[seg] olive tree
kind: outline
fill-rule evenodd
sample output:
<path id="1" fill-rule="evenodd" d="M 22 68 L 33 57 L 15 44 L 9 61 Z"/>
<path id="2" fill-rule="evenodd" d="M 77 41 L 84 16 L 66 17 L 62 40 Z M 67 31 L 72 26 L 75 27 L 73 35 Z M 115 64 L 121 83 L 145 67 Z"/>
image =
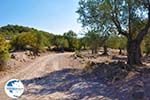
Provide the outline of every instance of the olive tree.
<path id="1" fill-rule="evenodd" d="M 107 31 L 108 32 L 115 32 L 124 36 L 127 38 L 127 56 L 128 60 L 127 63 L 131 65 L 137 65 L 142 64 L 141 57 L 141 50 L 140 45 L 145 35 L 148 34 L 149 29 L 150 25 L 150 0 L 80 0 L 79 3 L 79 7 L 77 11 L 77 12 L 80 16 L 78 20 L 83 24 L 83 27 L 94 27 L 94 28 L 103 30 L 103 32 Z"/>
<path id="2" fill-rule="evenodd" d="M 64 38 L 68 40 L 69 45 L 69 49 L 72 51 L 73 51 L 77 48 L 78 42 L 77 38 L 77 34 L 71 30 L 67 32 L 66 32 L 63 34 Z"/>
<path id="3" fill-rule="evenodd" d="M 93 31 L 88 31 L 85 35 L 86 40 L 87 44 L 90 48 L 92 50 L 92 54 L 94 54 L 98 52 L 97 50 L 99 46 L 99 42 L 100 38 L 99 34 Z"/>

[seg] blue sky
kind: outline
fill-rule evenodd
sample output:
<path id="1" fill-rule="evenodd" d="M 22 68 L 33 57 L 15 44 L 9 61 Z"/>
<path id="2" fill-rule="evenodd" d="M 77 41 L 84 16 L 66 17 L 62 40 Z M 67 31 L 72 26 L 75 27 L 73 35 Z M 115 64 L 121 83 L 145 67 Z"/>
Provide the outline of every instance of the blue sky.
<path id="1" fill-rule="evenodd" d="M 14 24 L 23 25 L 36 28 L 42 30 L 43 30 L 57 34 L 62 34 L 67 31 L 72 29 L 74 31 L 78 34 L 81 30 L 81 24 L 77 23 L 78 14 L 75 13 L 78 7 L 78 1 L 80 0 L 0 0 L 0 26 L 3 26 L 9 24 Z"/>

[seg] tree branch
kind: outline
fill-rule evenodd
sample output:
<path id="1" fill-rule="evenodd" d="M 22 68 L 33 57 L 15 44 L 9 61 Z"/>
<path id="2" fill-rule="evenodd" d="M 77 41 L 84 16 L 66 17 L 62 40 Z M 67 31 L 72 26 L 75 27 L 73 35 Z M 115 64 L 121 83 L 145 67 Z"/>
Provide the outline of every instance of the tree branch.
<path id="1" fill-rule="evenodd" d="M 127 32 L 122 30 L 120 23 L 120 22 L 113 17 L 111 18 L 115 25 L 119 33 L 120 34 L 126 36 L 128 39 L 128 33 Z"/>
<path id="2" fill-rule="evenodd" d="M 131 31 L 132 33 L 131 28 L 131 5 L 129 1 L 128 3 L 128 27 L 129 31 L 129 35 L 132 39 Z"/>
<path id="3" fill-rule="evenodd" d="M 150 3 L 148 6 L 148 19 L 147 23 L 144 28 L 140 30 L 136 38 L 137 42 L 140 43 L 141 43 L 141 42 L 146 34 L 148 34 L 148 33 L 150 26 Z"/>
<path id="4" fill-rule="evenodd" d="M 118 14 L 117 14 L 116 10 L 117 10 L 116 4 L 117 5 L 115 0 L 114 4 L 115 2 L 114 12 L 112 12 L 111 20 L 112 20 L 116 27 L 119 33 L 119 34 L 123 35 L 128 38 L 129 38 L 129 34 L 125 31 L 123 31 L 120 23 L 118 19 L 116 18 Z M 110 8 L 113 8 L 110 3 L 108 4 L 112 7 Z M 115 14 L 115 15 L 114 16 L 114 14 Z"/>

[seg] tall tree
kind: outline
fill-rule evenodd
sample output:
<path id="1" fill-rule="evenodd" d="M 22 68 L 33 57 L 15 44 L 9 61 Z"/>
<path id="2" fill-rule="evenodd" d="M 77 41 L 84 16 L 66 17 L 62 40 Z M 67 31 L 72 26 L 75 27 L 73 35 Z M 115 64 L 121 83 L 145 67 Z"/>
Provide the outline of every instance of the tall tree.
<path id="1" fill-rule="evenodd" d="M 83 27 L 95 27 L 96 29 L 100 29 L 99 28 L 111 33 L 111 32 L 115 32 L 119 34 L 123 35 L 127 38 L 127 42 L 128 64 L 133 65 L 137 65 L 142 64 L 141 59 L 141 50 L 140 45 L 145 35 L 148 34 L 149 29 L 150 25 L 150 0 L 80 0 L 79 3 L 79 7 L 77 11 L 78 14 L 80 15 L 79 20 L 83 25 Z"/>

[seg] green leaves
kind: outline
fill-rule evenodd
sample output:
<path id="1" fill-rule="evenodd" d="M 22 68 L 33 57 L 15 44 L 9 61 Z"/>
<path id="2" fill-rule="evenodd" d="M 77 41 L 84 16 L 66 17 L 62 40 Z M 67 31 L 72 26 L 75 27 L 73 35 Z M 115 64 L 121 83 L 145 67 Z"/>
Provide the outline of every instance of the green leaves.
<path id="1" fill-rule="evenodd" d="M 106 45 L 110 48 L 117 49 L 122 48 L 120 49 L 125 49 L 126 48 L 127 40 L 126 38 L 122 36 L 113 35 L 112 34 L 106 42 Z"/>
<path id="2" fill-rule="evenodd" d="M 9 49 L 9 44 L 2 35 L 0 35 L 0 67 L 2 67 L 6 60 L 7 61 L 8 58 L 9 58 L 9 52 L 8 52 L 8 49 Z M 1 69 L 1 68 L 0 69 Z"/>
<path id="3" fill-rule="evenodd" d="M 53 45 L 57 46 L 57 48 L 63 48 L 61 47 L 68 48 L 69 48 L 69 44 L 67 38 L 66 40 L 63 36 L 57 35 L 56 34 L 53 40 Z"/>
<path id="4" fill-rule="evenodd" d="M 109 34 L 113 31 L 116 31 L 116 33 L 121 33 L 125 31 L 131 34 L 135 34 L 138 33 L 141 28 L 142 27 L 144 26 L 143 22 L 148 19 L 147 18 L 146 16 L 147 14 L 147 8 L 146 8 L 148 4 L 147 1 L 133 0 L 80 0 L 79 5 L 77 12 L 79 15 L 79 19 L 77 20 L 82 23 L 83 27 L 87 27 L 92 29 L 96 29 L 100 31 L 101 31 L 101 33 Z M 140 29 L 139 27 L 140 24 Z M 138 26 L 137 28 L 135 27 Z M 107 32 L 106 30 L 107 28 Z M 122 35 L 124 35 L 123 33 Z M 134 38 L 134 35 L 133 36 Z"/>
<path id="5" fill-rule="evenodd" d="M 97 48 L 102 44 L 104 44 L 102 42 L 101 35 L 98 33 L 94 31 L 88 31 L 85 35 L 86 42 L 88 46 L 92 49 Z"/>
<path id="6" fill-rule="evenodd" d="M 75 50 L 77 48 L 78 44 L 77 38 L 77 34 L 71 30 L 69 31 L 65 33 L 64 32 L 64 36 L 63 34 L 64 38 L 68 40 L 69 48 L 73 50 Z"/>
<path id="7" fill-rule="evenodd" d="M 23 32 L 28 32 L 34 30 L 35 30 L 35 29 L 27 27 L 16 25 L 9 25 L 1 27 L 0 28 L 0 32 L 5 38 L 10 40 L 11 39 L 16 35 Z"/>
<path id="8" fill-rule="evenodd" d="M 40 50 L 44 50 L 44 47 L 47 46 L 48 46 L 49 42 L 49 37 L 45 37 L 48 36 L 44 34 L 46 33 L 36 31 L 33 31 L 29 32 L 24 32 L 19 34 L 14 37 L 15 38 L 11 41 L 12 47 L 13 47 L 17 50 L 23 50 L 27 48 L 27 47 Z"/>

